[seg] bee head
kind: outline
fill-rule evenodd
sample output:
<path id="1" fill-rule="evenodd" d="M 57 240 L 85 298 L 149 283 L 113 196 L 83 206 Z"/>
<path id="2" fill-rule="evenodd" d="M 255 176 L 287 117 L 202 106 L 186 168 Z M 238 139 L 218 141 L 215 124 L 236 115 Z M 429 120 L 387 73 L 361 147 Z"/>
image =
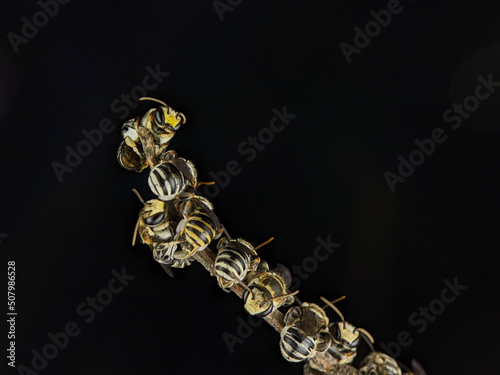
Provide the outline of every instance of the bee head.
<path id="1" fill-rule="evenodd" d="M 268 292 L 257 287 L 253 287 L 251 294 L 247 289 L 243 295 L 244 306 L 248 313 L 260 317 L 264 317 L 268 315 L 273 311 L 274 305 L 272 301 L 269 301 L 270 297 Z"/>
<path id="2" fill-rule="evenodd" d="M 361 362 L 360 367 L 360 373 L 363 375 L 376 375 L 380 374 L 401 375 L 402 373 L 401 369 L 398 365 L 397 361 L 391 357 L 383 353 L 379 352 L 372 352 Z"/>
<path id="3" fill-rule="evenodd" d="M 142 232 L 145 227 L 155 227 L 160 224 L 165 220 L 166 216 L 166 206 L 164 202 L 157 199 L 153 199 L 149 201 L 145 202 L 137 190 L 133 189 L 134 194 L 135 194 L 144 206 L 139 213 L 139 217 L 137 221 L 133 236 L 132 245 L 136 245 L 135 244 L 138 232 L 145 243 L 146 239 L 144 236 L 150 237 L 147 234 Z"/>
<path id="4" fill-rule="evenodd" d="M 166 216 L 166 212 L 165 203 L 158 199 L 153 199 L 146 202 L 140 213 L 140 217 L 143 221 L 146 226 L 150 227 L 154 227 L 160 224 L 165 220 Z"/>
<path id="5" fill-rule="evenodd" d="M 171 138 L 175 133 L 186 121 L 184 114 L 176 111 L 170 107 L 164 102 L 160 100 L 154 98 L 148 97 L 141 97 L 140 100 L 145 101 L 147 100 L 156 102 L 162 104 L 162 106 L 151 110 L 146 114 L 145 118 L 147 121 L 151 121 L 151 128 L 157 133 L 165 135 L 165 134 Z"/>
<path id="6" fill-rule="evenodd" d="M 181 113 L 174 110 L 168 106 L 162 106 L 154 110 L 153 115 L 153 124 L 159 129 L 169 132 L 174 133 L 180 129 L 181 125 L 186 122 L 185 116 Z"/>
<path id="7" fill-rule="evenodd" d="M 347 347 L 354 348 L 358 346 L 360 341 L 360 335 L 355 326 L 349 323 L 344 321 L 339 321 L 341 322 L 336 322 L 332 324 L 330 328 L 330 332 L 333 338 L 336 342 L 342 343 L 343 346 Z"/>

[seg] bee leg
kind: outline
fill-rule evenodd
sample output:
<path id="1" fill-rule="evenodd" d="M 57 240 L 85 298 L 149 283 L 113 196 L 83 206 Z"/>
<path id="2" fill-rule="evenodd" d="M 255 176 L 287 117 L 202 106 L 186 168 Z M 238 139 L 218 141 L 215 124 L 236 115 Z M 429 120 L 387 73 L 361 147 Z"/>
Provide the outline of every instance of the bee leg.
<path id="1" fill-rule="evenodd" d="M 220 287 L 224 292 L 229 293 L 231 292 L 230 288 L 235 284 L 231 282 L 219 277 L 217 277 L 217 280 Z"/>
<path id="2" fill-rule="evenodd" d="M 209 182 L 199 182 L 195 185 L 195 189 L 197 189 L 202 185 L 214 185 L 215 183 L 215 181 L 211 181 Z"/>
<path id="3" fill-rule="evenodd" d="M 232 240 L 231 236 L 229 234 L 226 229 L 222 224 L 221 226 L 223 231 L 225 235 L 228 239 L 230 241 Z"/>
<path id="4" fill-rule="evenodd" d="M 274 237 L 272 237 L 270 238 L 253 249 L 255 250 L 255 251 L 260 248 L 274 240 Z"/>
<path id="5" fill-rule="evenodd" d="M 243 283 L 243 281 L 239 279 L 237 275 L 233 272 L 232 271 L 232 275 L 234 279 L 230 286 L 230 287 L 234 285 L 234 283 L 236 283 L 240 285 L 246 290 L 253 296 L 253 292 L 247 285 Z"/>
<path id="6" fill-rule="evenodd" d="M 256 270 L 260 262 L 260 258 L 258 257 L 254 257 L 256 258 L 253 258 L 250 264 L 250 267 L 248 267 L 252 270 Z"/>
<path id="7" fill-rule="evenodd" d="M 162 151 L 159 156 L 159 159 L 163 162 L 169 161 L 175 158 L 177 158 L 177 153 L 173 150 L 166 150 L 166 149 Z"/>
<path id="8" fill-rule="evenodd" d="M 202 248 L 195 248 L 189 252 L 185 257 L 181 258 L 181 260 L 183 260 L 187 259 L 191 256 L 196 252 Z M 205 245 L 202 250 L 206 247 Z"/>

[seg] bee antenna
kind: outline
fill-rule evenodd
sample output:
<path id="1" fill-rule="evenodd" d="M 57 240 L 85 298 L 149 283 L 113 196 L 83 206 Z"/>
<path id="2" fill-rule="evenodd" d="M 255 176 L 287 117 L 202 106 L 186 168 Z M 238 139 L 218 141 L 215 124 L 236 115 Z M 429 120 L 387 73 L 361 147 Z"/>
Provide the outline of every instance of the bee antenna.
<path id="1" fill-rule="evenodd" d="M 183 117 L 182 118 L 182 124 L 185 124 L 186 122 L 186 118 L 184 114 L 180 112 L 178 112 L 179 116 Z"/>
<path id="2" fill-rule="evenodd" d="M 408 374 L 414 375 L 414 373 L 403 363 L 398 360 L 396 360 L 398 364 L 405 372 L 406 373 L 410 373 Z"/>
<path id="3" fill-rule="evenodd" d="M 255 250 L 255 251 L 260 248 L 274 240 L 274 237 L 269 238 L 267 241 L 266 241 L 262 243 L 253 249 Z"/>
<path id="4" fill-rule="evenodd" d="M 232 239 L 228 232 L 227 231 L 224 225 L 221 225 L 224 233 L 229 240 L 231 241 Z M 234 274 L 233 275 L 234 277 Z"/>
<path id="5" fill-rule="evenodd" d="M 234 278 L 237 284 L 241 285 L 241 286 L 251 294 L 253 298 L 255 298 L 252 290 L 240 280 L 234 272 L 235 271 L 231 271 L 232 275 Z"/>
<path id="6" fill-rule="evenodd" d="M 262 303 L 261 303 L 260 307 L 261 307 L 266 303 L 277 299 L 284 298 L 296 295 L 296 294 L 300 292 L 298 290 L 284 295 L 282 295 L 275 297 L 270 298 L 266 300 Z"/>
<path id="7" fill-rule="evenodd" d="M 339 316 L 341 319 L 341 321 L 345 321 L 344 317 L 338 308 L 331 302 L 325 298 L 321 296 L 321 300 L 326 303 L 327 307 L 329 307 L 333 309 Z M 341 300 L 345 298 L 345 296 L 342 296 L 344 297 L 340 299 Z M 338 299 L 333 302 L 335 302 L 339 300 L 339 299 Z"/>
<path id="8" fill-rule="evenodd" d="M 372 344 L 374 343 L 374 340 L 372 335 L 364 329 L 362 328 L 357 328 L 356 331 L 358 331 L 362 338 L 363 338 L 370 348 L 370 349 L 373 353 L 374 349 L 374 348 Z"/>
<path id="9" fill-rule="evenodd" d="M 145 202 L 137 190 L 135 188 L 131 190 L 133 191 L 133 192 L 141 202 L 144 206 L 145 204 Z"/>
<path id="10" fill-rule="evenodd" d="M 156 102 L 161 104 L 165 106 L 166 107 L 168 107 L 166 103 L 158 99 L 150 97 L 142 97 L 138 99 L 141 101 L 147 101 L 147 100 Z"/>
<path id="11" fill-rule="evenodd" d="M 139 219 L 138 219 L 135 227 L 132 241 L 132 246 L 135 246 L 137 235 L 139 224 Z"/>
<path id="12" fill-rule="evenodd" d="M 412 370 L 414 374 L 419 375 L 426 375 L 426 372 L 422 366 L 416 359 L 412 359 L 411 362 Z"/>

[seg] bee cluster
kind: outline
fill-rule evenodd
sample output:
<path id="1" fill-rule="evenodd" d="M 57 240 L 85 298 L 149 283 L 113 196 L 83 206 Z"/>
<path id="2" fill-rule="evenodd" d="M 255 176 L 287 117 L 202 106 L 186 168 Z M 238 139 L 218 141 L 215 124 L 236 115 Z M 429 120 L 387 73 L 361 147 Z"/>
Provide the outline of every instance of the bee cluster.
<path id="1" fill-rule="evenodd" d="M 411 374 L 425 375 L 419 363 L 414 361 L 411 370 L 386 354 L 374 350 L 372 336 L 365 330 L 347 322 L 335 304 L 345 297 L 330 301 L 321 296 L 324 306 L 300 301 L 296 295 L 298 291 L 290 291 L 291 279 L 290 271 L 282 264 L 273 269 L 257 255 L 257 250 L 273 239 L 256 246 L 241 238 L 231 238 L 215 214 L 213 204 L 197 192 L 198 186 L 211 182 L 198 182 L 197 172 L 192 162 L 178 156 L 174 150 L 167 150 L 172 137 L 186 121 L 185 116 L 157 99 L 146 97 L 140 99 L 158 102 L 161 106 L 147 111 L 145 115 L 128 120 L 122 127 L 123 140 L 118 151 L 118 162 L 126 170 L 138 172 L 150 167 L 148 183 L 156 198 L 145 202 L 135 190 L 144 207 L 140 210 L 133 237 L 133 245 L 139 236 L 141 241 L 149 246 L 156 260 L 172 278 L 172 268 L 184 268 L 197 260 L 215 277 L 220 288 L 226 292 L 234 292 L 243 300 L 245 309 L 249 314 L 263 318 L 280 333 L 279 347 L 284 358 L 291 362 L 305 362 L 304 375 L 328 374 L 333 375 L 394 375 Z M 353 362 L 362 339 L 371 351 L 355 369 Z M 331 322 L 327 313 L 329 307 L 340 318 Z M 215 254 L 208 246 L 218 239 Z M 295 304 L 283 315 L 279 309 Z"/>

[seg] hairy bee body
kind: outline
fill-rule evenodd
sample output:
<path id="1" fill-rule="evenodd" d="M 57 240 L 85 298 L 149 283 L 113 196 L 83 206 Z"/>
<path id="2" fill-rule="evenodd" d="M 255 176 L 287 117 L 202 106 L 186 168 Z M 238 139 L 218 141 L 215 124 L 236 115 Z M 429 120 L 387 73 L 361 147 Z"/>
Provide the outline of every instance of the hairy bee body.
<path id="1" fill-rule="evenodd" d="M 209 201 L 199 196 L 191 196 L 188 200 L 178 198 L 168 201 L 163 201 L 159 199 L 153 199 L 144 203 L 144 207 L 140 211 L 134 234 L 133 244 L 135 244 L 137 234 L 139 234 L 141 241 L 151 248 L 155 260 L 160 263 L 168 274 L 173 277 L 170 267 L 183 268 L 190 265 L 194 259 L 188 257 L 195 252 L 202 250 L 215 238 L 221 235 L 220 223 L 213 212 L 213 207 Z"/>
<path id="2" fill-rule="evenodd" d="M 162 198 L 167 196 L 167 199 L 161 199 L 164 200 L 171 199 L 183 191 L 188 182 L 186 178 L 173 164 L 167 163 L 162 163 L 152 168 L 149 179 L 149 185 L 153 193 Z"/>
<path id="3" fill-rule="evenodd" d="M 220 287 L 226 292 L 230 292 L 229 288 L 230 288 L 238 281 L 242 281 L 246 276 L 249 271 L 256 269 L 260 261 L 254 248 L 252 245 L 243 239 L 229 240 L 222 238 L 218 244 L 218 253 L 214 263 L 217 280 Z"/>
<path id="4" fill-rule="evenodd" d="M 243 294 L 244 306 L 247 312 L 252 315 L 263 317 L 272 313 L 282 306 L 291 305 L 294 301 L 294 297 L 288 294 L 288 289 L 291 279 L 289 270 L 282 266 L 275 270 L 270 271 L 266 262 L 261 262 L 260 270 L 251 272 L 247 275 L 248 287 L 252 292 L 247 291 Z"/>
<path id="5" fill-rule="evenodd" d="M 217 235 L 217 230 L 210 216 L 205 211 L 197 210 L 189 216 L 184 223 L 181 222 L 182 227 L 179 232 L 179 237 L 183 239 L 192 248 L 191 252 L 198 251 L 205 249 Z"/>
<path id="6" fill-rule="evenodd" d="M 300 307 L 291 307 L 287 312 L 284 318 L 285 326 L 280 335 L 280 349 L 283 356 L 287 361 L 294 362 L 301 362 L 315 355 L 316 351 L 323 351 L 327 350 L 330 344 L 331 338 L 328 332 L 328 326 L 329 320 L 324 310 L 317 305 L 306 303 L 302 303 Z"/>
<path id="7" fill-rule="evenodd" d="M 281 353 L 286 360 L 290 362 L 300 362 L 312 356 L 316 353 L 316 342 L 315 338 L 305 335 L 297 326 L 287 326 L 281 331 L 280 345 Z"/>
<path id="8" fill-rule="evenodd" d="M 152 248 L 154 259 L 160 264 L 169 266 L 175 268 L 183 268 L 187 266 L 191 265 L 194 260 L 193 258 L 182 259 L 176 251 L 176 246 L 165 243 L 159 243 Z"/>
<path id="9" fill-rule="evenodd" d="M 360 365 L 360 375 L 401 375 L 402 371 L 398 364 L 396 360 L 389 356 L 383 353 L 377 352 L 371 352 L 368 356 L 364 358 Z"/>
<path id="10" fill-rule="evenodd" d="M 161 154 L 165 151 L 176 132 L 186 120 L 183 114 L 174 110 L 164 103 L 155 99 L 147 98 L 141 98 L 147 100 L 153 100 L 163 104 L 161 107 L 150 109 L 141 118 L 137 117 L 126 121 L 122 127 L 121 131 L 123 140 L 119 148 L 117 157 L 120 165 L 127 170 L 131 171 L 140 172 L 149 166 L 154 167 L 153 159 Z"/>
<path id="11" fill-rule="evenodd" d="M 162 157 L 162 162 L 151 169 L 148 181 L 150 187 L 153 193 L 157 195 L 159 199 L 167 201 L 180 196 L 180 194 L 187 190 L 191 190 L 190 192 L 185 194 L 185 196 L 192 194 L 197 182 L 197 173 L 192 162 L 182 158 L 178 157 L 175 151 L 169 150 Z"/>
<path id="12" fill-rule="evenodd" d="M 168 146 L 170 141 L 179 129 L 181 125 L 185 123 L 186 119 L 182 113 L 176 111 L 164 103 L 165 105 L 158 108 L 153 108 L 147 111 L 140 121 L 140 126 L 150 131 L 154 135 L 157 140 L 158 147 L 165 149 Z"/>
<path id="13" fill-rule="evenodd" d="M 212 204 L 205 198 L 194 195 L 187 200 L 183 199 L 175 199 L 171 202 L 178 212 L 182 214 L 183 219 L 178 222 L 173 240 L 165 243 L 162 246 L 168 247 L 168 254 L 174 259 L 185 260 L 196 252 L 204 250 L 213 240 L 219 237 L 222 232 L 221 226 L 219 221 L 213 210 Z"/>
<path id="14" fill-rule="evenodd" d="M 140 172 L 148 166 L 148 163 L 144 154 L 142 143 L 139 138 L 138 127 L 140 118 L 136 117 L 125 122 L 121 130 L 122 136 L 124 139 L 119 147 L 117 158 L 120 165 L 127 170 L 132 171 Z"/>
<path id="15" fill-rule="evenodd" d="M 138 233 L 143 243 L 152 246 L 159 243 L 171 241 L 175 234 L 175 228 L 179 219 L 176 213 L 174 207 L 168 203 L 154 198 L 153 200 L 147 201 L 140 212 L 136 227 L 136 233 Z M 135 242 L 135 233 L 134 235 L 134 244 Z"/>

